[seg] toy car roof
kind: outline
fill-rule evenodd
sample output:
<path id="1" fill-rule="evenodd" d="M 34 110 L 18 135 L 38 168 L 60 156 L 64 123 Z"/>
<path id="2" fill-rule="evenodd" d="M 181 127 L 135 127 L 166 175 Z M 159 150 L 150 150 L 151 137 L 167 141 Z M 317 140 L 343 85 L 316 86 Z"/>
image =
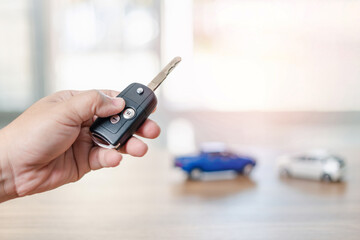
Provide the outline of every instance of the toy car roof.
<path id="1" fill-rule="evenodd" d="M 315 149 L 317 150 L 313 150 L 304 152 L 299 152 L 295 154 L 292 155 L 295 157 L 300 157 L 304 156 L 309 157 L 313 157 L 319 159 L 331 157 L 338 156 L 336 155 L 335 155 L 331 152 L 327 150 L 323 149 Z"/>
<path id="2" fill-rule="evenodd" d="M 327 150 L 323 149 L 315 149 L 317 150 L 313 150 L 302 153 L 302 155 L 306 155 L 316 157 L 326 157 L 332 154 Z"/>

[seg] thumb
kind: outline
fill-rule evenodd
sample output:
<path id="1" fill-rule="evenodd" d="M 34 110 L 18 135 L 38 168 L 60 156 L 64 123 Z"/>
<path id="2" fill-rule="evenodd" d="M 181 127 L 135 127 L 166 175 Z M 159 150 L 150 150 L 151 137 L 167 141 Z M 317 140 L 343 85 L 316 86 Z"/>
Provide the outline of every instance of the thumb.
<path id="1" fill-rule="evenodd" d="M 125 105 L 125 101 L 121 98 L 113 97 L 108 96 L 101 92 L 97 90 L 92 90 L 88 91 L 85 91 L 72 97 L 67 103 L 67 108 L 74 117 L 77 124 L 80 124 L 90 119 L 95 115 L 102 117 L 107 117 L 116 114 L 120 112 L 124 109 Z"/>

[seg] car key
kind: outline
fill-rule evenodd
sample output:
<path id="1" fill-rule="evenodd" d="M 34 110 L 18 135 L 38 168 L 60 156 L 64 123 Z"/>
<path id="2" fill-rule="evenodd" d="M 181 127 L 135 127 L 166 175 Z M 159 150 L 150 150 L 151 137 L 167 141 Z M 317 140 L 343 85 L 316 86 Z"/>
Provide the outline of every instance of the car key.
<path id="1" fill-rule="evenodd" d="M 91 126 L 90 130 L 94 142 L 98 145 L 105 148 L 113 148 L 118 149 L 126 143 L 126 142 L 144 122 L 153 111 L 155 108 L 157 103 L 157 99 L 154 92 L 181 60 L 181 57 L 176 57 L 146 86 L 139 83 L 132 83 L 121 92 L 117 97 L 122 97 L 125 101 L 126 105 L 123 111 L 115 115 L 104 118 L 97 118 Z"/>

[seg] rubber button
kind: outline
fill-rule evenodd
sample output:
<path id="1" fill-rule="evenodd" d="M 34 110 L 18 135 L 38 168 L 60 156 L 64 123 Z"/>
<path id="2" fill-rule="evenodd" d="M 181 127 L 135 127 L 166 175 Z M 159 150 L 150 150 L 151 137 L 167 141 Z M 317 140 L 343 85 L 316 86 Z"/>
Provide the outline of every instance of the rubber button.
<path id="1" fill-rule="evenodd" d="M 126 119 L 130 119 L 134 117 L 135 115 L 135 110 L 131 108 L 127 108 L 123 113 L 123 117 Z"/>
<path id="2" fill-rule="evenodd" d="M 135 91 L 140 95 L 144 92 L 144 89 L 140 87 Z"/>
<path id="3" fill-rule="evenodd" d="M 110 117 L 110 122 L 113 124 L 115 124 L 119 122 L 120 118 L 120 116 L 118 115 L 114 115 Z"/>

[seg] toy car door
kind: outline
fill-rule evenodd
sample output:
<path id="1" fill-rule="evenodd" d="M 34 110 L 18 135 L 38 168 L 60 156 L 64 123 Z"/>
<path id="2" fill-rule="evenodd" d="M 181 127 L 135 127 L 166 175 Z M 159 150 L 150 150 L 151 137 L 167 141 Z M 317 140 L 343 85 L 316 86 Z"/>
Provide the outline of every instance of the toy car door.
<path id="1" fill-rule="evenodd" d="M 292 174 L 298 177 L 306 178 L 310 178 L 315 179 L 313 178 L 318 178 L 319 166 L 317 165 L 322 164 L 316 158 L 309 156 L 302 156 L 298 158 L 293 162 L 291 169 Z"/>
<path id="2" fill-rule="evenodd" d="M 291 174 L 297 177 L 307 177 L 308 173 L 307 174 L 308 165 L 307 160 L 307 156 L 303 155 L 295 158 L 292 162 L 290 168 Z"/>
<path id="3" fill-rule="evenodd" d="M 224 167 L 222 162 L 221 160 L 221 156 L 219 153 L 213 152 L 215 153 L 210 153 L 208 154 L 206 159 L 204 159 L 202 166 L 203 170 L 206 171 L 220 171 Z"/>
<path id="4" fill-rule="evenodd" d="M 313 179 L 319 179 L 322 177 L 323 171 L 323 165 L 322 161 L 318 158 L 309 156 L 307 160 L 306 171 L 306 176 Z"/>
<path id="5" fill-rule="evenodd" d="M 220 170 L 232 170 L 237 167 L 234 165 L 236 164 L 236 160 L 235 162 L 233 156 L 231 153 L 223 152 L 220 155 L 220 164 L 222 169 Z"/>

